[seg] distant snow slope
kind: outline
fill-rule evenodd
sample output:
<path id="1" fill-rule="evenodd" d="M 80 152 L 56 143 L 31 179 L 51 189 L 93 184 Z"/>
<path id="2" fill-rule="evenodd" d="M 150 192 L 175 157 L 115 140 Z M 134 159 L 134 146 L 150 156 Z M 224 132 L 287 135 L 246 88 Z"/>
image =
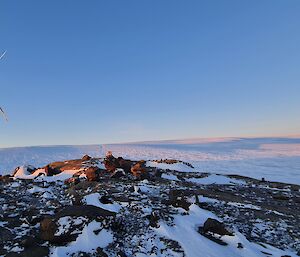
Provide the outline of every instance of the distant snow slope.
<path id="1" fill-rule="evenodd" d="M 50 162 L 66 160 L 70 159 L 81 158 L 84 154 L 88 154 L 92 156 L 100 156 L 102 153 L 102 147 L 99 145 L 91 145 L 87 146 L 41 146 L 31 147 L 9 148 L 0 148 L 0 174 L 4 174 L 9 173 L 13 170 L 18 166 L 30 164 L 36 167 L 44 166 L 46 164 L 50 163 Z"/>
<path id="2" fill-rule="evenodd" d="M 112 150 L 114 155 L 135 159 L 153 159 L 170 158 L 190 162 L 194 165 L 195 171 L 231 174 L 238 174 L 258 178 L 264 177 L 268 180 L 300 184 L 300 138 L 295 137 L 293 138 L 229 138 L 207 139 L 197 139 L 170 141 L 148 142 L 132 144 L 99 145 L 83 146 L 62 146 L 40 147 L 12 148 L 0 149 L 0 173 L 7 173 L 13 170 L 17 166 L 27 164 L 31 164 L 35 166 L 41 166 L 53 161 L 78 158 L 84 154 L 88 154 L 92 156 L 103 156 L 107 150 Z"/>

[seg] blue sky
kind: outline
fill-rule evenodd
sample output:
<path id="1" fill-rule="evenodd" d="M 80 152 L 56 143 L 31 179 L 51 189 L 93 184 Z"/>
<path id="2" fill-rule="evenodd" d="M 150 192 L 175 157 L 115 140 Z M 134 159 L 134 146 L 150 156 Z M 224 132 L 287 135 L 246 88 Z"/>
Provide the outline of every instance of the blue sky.
<path id="1" fill-rule="evenodd" d="M 0 147 L 31 145 L 109 143 L 118 142 L 198 137 L 247 136 L 266 136 L 300 134 L 300 32 L 300 0 L 204 1 L 149 0 L 125 1 L 1 1 L 0 16 L 0 51 L 7 50 L 7 54 L 0 62 L 0 104 L 8 113 L 9 123 L 0 122 Z"/>

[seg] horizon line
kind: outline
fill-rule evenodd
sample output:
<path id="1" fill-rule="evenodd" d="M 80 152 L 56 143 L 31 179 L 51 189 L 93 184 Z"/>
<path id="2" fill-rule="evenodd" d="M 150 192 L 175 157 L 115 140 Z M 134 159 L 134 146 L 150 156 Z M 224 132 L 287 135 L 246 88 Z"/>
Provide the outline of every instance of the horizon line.
<path id="1" fill-rule="evenodd" d="M 23 148 L 36 147 L 46 147 L 67 146 L 98 146 L 106 145 L 137 144 L 152 144 L 160 142 L 171 142 L 192 143 L 193 140 L 201 140 L 204 142 L 206 139 L 208 144 L 210 141 L 211 143 L 216 142 L 223 139 L 223 142 L 229 140 L 227 141 L 241 139 L 267 138 L 300 138 L 300 134 L 294 134 L 290 135 L 285 135 L 263 136 L 235 136 L 213 137 L 197 137 L 174 139 L 159 139 L 155 140 L 137 141 L 130 141 L 114 143 L 102 143 L 80 144 L 56 144 L 48 145 L 50 144 L 30 145 L 18 146 L 0 147 L 0 150 L 5 149 Z"/>

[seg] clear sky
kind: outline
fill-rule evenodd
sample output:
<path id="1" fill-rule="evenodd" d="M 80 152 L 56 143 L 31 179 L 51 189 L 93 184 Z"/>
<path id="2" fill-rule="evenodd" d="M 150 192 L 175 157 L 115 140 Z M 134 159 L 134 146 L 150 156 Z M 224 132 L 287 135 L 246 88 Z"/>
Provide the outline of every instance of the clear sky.
<path id="1" fill-rule="evenodd" d="M 200 137 L 245 136 L 266 136 L 300 134 L 300 0 L 273 0 L 219 1 L 199 0 L 179 1 L 173 0 L 67 1 L 21 1 L 1 0 L 0 5 L 0 52 L 7 49 L 7 54 L 0 62 L 0 106 L 5 109 L 9 117 L 9 122 L 0 121 L 0 147 L 31 145 L 72 144 L 85 144 Z"/>

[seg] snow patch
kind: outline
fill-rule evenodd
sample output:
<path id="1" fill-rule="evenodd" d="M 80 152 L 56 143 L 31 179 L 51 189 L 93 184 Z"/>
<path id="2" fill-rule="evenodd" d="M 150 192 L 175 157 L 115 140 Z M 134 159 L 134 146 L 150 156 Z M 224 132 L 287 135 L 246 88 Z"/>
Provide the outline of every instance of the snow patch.
<path id="1" fill-rule="evenodd" d="M 104 204 L 100 202 L 101 195 L 98 193 L 91 193 L 93 194 L 86 195 L 83 199 L 83 200 L 87 205 L 91 205 L 102 208 L 103 209 L 113 212 L 118 213 L 122 207 L 120 205 L 116 203 L 110 204 Z"/>
<path id="2" fill-rule="evenodd" d="M 76 241 L 70 243 L 69 245 L 60 247 L 52 248 L 50 252 L 50 256 L 53 257 L 72 256 L 70 255 L 74 253 L 81 252 L 91 253 L 95 252 L 98 247 L 104 248 L 108 246 L 109 244 L 113 242 L 113 236 L 112 232 L 105 229 L 103 229 L 97 234 L 93 233 L 101 227 L 101 223 L 93 221 L 87 225 L 83 228 L 82 233 L 77 237 Z"/>
<path id="3" fill-rule="evenodd" d="M 170 169 L 168 170 L 173 170 L 181 172 L 194 172 L 195 170 L 187 165 L 180 162 L 176 163 L 169 164 L 165 163 L 160 163 L 153 161 L 147 161 L 146 164 L 147 167 L 151 167 L 165 170 Z"/>
<path id="4" fill-rule="evenodd" d="M 154 230 L 160 235 L 177 241 L 181 246 L 188 257 L 210 256 L 211 257 L 239 257 L 243 256 L 252 257 L 258 257 L 263 256 L 262 251 L 274 256 L 278 256 L 289 255 L 295 257 L 297 256 L 289 251 L 283 251 L 268 245 L 263 246 L 250 242 L 241 234 L 237 231 L 234 232 L 235 236 L 223 236 L 222 239 L 229 245 L 223 246 L 218 244 L 208 239 L 197 232 L 198 227 L 203 225 L 207 218 L 219 219 L 215 215 L 208 211 L 202 209 L 196 205 L 192 204 L 189 211 L 189 215 L 174 215 L 174 226 L 169 226 L 164 222 L 160 222 L 160 227 Z M 238 243 L 243 245 L 242 249 L 237 248 Z"/>
<path id="5" fill-rule="evenodd" d="M 211 184 L 245 184 L 245 182 L 241 180 L 234 179 L 221 175 L 219 175 L 213 174 L 203 178 L 194 178 L 186 179 L 187 182 L 191 182 L 193 183 L 206 185 Z"/>
<path id="6" fill-rule="evenodd" d="M 168 180 L 176 181 L 180 181 L 177 177 L 176 175 L 171 174 L 163 173 L 161 177 Z"/>
<path id="7" fill-rule="evenodd" d="M 39 181 L 52 182 L 59 181 L 63 181 L 72 177 L 73 177 L 74 174 L 82 170 L 83 169 L 80 169 L 76 170 L 66 170 L 56 175 L 50 176 L 40 176 L 35 179 Z"/>

